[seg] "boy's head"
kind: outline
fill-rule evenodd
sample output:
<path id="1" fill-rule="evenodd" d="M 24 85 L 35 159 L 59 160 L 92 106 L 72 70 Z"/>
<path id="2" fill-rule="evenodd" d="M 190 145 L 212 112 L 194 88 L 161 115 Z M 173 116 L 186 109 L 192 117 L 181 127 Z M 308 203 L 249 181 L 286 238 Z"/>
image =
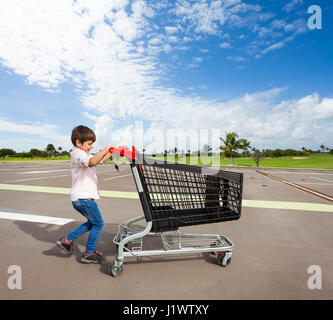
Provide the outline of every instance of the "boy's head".
<path id="1" fill-rule="evenodd" d="M 87 127 L 82 125 L 79 125 L 73 129 L 71 137 L 71 140 L 74 146 L 79 148 L 87 152 L 89 152 L 93 147 L 93 143 L 96 141 L 96 137 L 94 131 Z"/>

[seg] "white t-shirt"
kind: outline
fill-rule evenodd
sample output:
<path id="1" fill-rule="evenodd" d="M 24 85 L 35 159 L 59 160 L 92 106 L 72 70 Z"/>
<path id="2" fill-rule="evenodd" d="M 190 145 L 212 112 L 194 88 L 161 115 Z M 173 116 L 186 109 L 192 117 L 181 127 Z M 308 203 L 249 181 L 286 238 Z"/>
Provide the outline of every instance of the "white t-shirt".
<path id="1" fill-rule="evenodd" d="M 86 198 L 100 199 L 98 188 L 98 182 L 95 167 L 89 167 L 89 159 L 93 156 L 78 148 L 74 147 L 70 154 L 71 158 L 72 187 L 71 192 L 71 201 L 75 201 L 79 199 L 88 199 Z"/>

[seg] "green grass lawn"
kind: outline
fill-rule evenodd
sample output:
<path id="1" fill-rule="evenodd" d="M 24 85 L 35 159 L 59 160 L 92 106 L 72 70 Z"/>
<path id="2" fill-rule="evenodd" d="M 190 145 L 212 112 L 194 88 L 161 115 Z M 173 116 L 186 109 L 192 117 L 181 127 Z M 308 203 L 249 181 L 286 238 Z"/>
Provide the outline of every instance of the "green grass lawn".
<path id="1" fill-rule="evenodd" d="M 290 157 L 268 158 L 264 158 L 260 160 L 259 167 L 271 167 L 294 168 L 301 168 L 324 169 L 333 169 L 333 156 L 328 154 L 315 154 L 307 157 Z M 191 157 L 179 157 L 178 163 L 189 164 L 195 165 L 232 166 L 232 162 L 230 158 L 223 157 L 221 160 L 218 156 L 209 157 L 207 156 L 198 157 L 193 156 Z M 239 158 L 234 158 L 234 162 L 235 166 L 251 166 L 255 167 L 256 165 L 255 161 L 249 157 L 241 157 Z M 168 156 L 167 161 L 171 162 L 175 162 L 174 156 Z M 164 157 L 156 157 L 156 159 L 164 160 Z"/>
<path id="2" fill-rule="evenodd" d="M 291 157 L 269 158 L 264 158 L 260 160 L 259 167 L 271 167 L 294 168 L 333 169 L 333 155 L 325 154 L 315 154 L 307 157 Z M 179 157 L 178 163 L 195 165 L 232 166 L 232 162 L 230 158 L 226 158 L 224 157 L 221 159 L 217 156 L 210 157 L 206 156 L 199 157 L 195 156 L 189 157 Z M 23 158 L 7 157 L 1 161 L 46 161 L 69 160 L 69 157 L 34 158 Z M 249 157 L 241 157 L 239 158 L 234 158 L 235 166 L 256 166 L 256 165 L 253 159 Z M 174 156 L 167 156 L 167 162 L 175 162 Z M 118 163 L 126 162 L 125 158 L 114 159 Z M 155 157 L 154 159 L 164 160 L 164 157 Z"/>

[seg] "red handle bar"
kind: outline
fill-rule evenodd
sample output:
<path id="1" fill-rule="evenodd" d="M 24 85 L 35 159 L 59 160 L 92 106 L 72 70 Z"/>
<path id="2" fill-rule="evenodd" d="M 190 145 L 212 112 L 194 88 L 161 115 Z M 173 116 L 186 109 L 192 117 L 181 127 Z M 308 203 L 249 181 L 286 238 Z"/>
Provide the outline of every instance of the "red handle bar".
<path id="1" fill-rule="evenodd" d="M 137 150 L 133 145 L 132 147 L 132 151 L 126 146 L 120 146 L 116 147 L 110 147 L 109 152 L 115 154 L 119 154 L 120 156 L 124 156 L 128 158 L 129 159 L 136 159 L 136 154 Z"/>

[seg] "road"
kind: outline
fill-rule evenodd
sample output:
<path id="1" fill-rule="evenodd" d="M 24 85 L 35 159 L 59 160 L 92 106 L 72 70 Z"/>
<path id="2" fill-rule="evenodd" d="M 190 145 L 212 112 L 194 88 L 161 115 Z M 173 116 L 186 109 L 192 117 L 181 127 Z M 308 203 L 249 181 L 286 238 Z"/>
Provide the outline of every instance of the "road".
<path id="1" fill-rule="evenodd" d="M 66 257 L 55 245 L 55 241 L 85 220 L 71 206 L 70 194 L 71 178 L 68 161 L 42 162 L 0 162 L 0 299 L 162 299 L 196 299 L 200 300 L 211 299 L 223 300 L 230 299 L 333 299 L 333 203 L 269 178 L 247 168 L 228 168 L 229 171 L 244 171 L 244 183 L 242 215 L 238 221 L 194 226 L 181 230 L 190 233 L 201 233 L 224 234 L 235 243 L 231 263 L 225 268 L 218 266 L 215 258 L 208 254 L 199 254 L 168 257 L 158 257 L 132 258 L 125 260 L 123 273 L 116 279 L 107 274 L 108 264 L 116 258 L 116 249 L 112 241 L 118 225 L 136 216 L 143 214 L 132 175 L 128 165 L 122 165 L 118 173 L 110 163 L 97 167 L 99 186 L 103 192 L 98 204 L 104 217 L 105 225 L 97 247 L 106 257 L 107 261 L 101 265 L 85 265 L 78 262 L 81 253 L 85 248 L 87 234 L 76 241 L 74 256 Z M 265 169 L 273 175 L 332 196 L 333 192 L 333 171 Z M 22 272 L 22 289 L 10 289 L 8 283 L 12 274 L 8 272 L 10 266 L 19 266 Z M 309 289 L 313 275 L 319 276 L 321 289 Z M 150 247 L 159 247 L 160 241 L 147 237 L 144 242 Z"/>

